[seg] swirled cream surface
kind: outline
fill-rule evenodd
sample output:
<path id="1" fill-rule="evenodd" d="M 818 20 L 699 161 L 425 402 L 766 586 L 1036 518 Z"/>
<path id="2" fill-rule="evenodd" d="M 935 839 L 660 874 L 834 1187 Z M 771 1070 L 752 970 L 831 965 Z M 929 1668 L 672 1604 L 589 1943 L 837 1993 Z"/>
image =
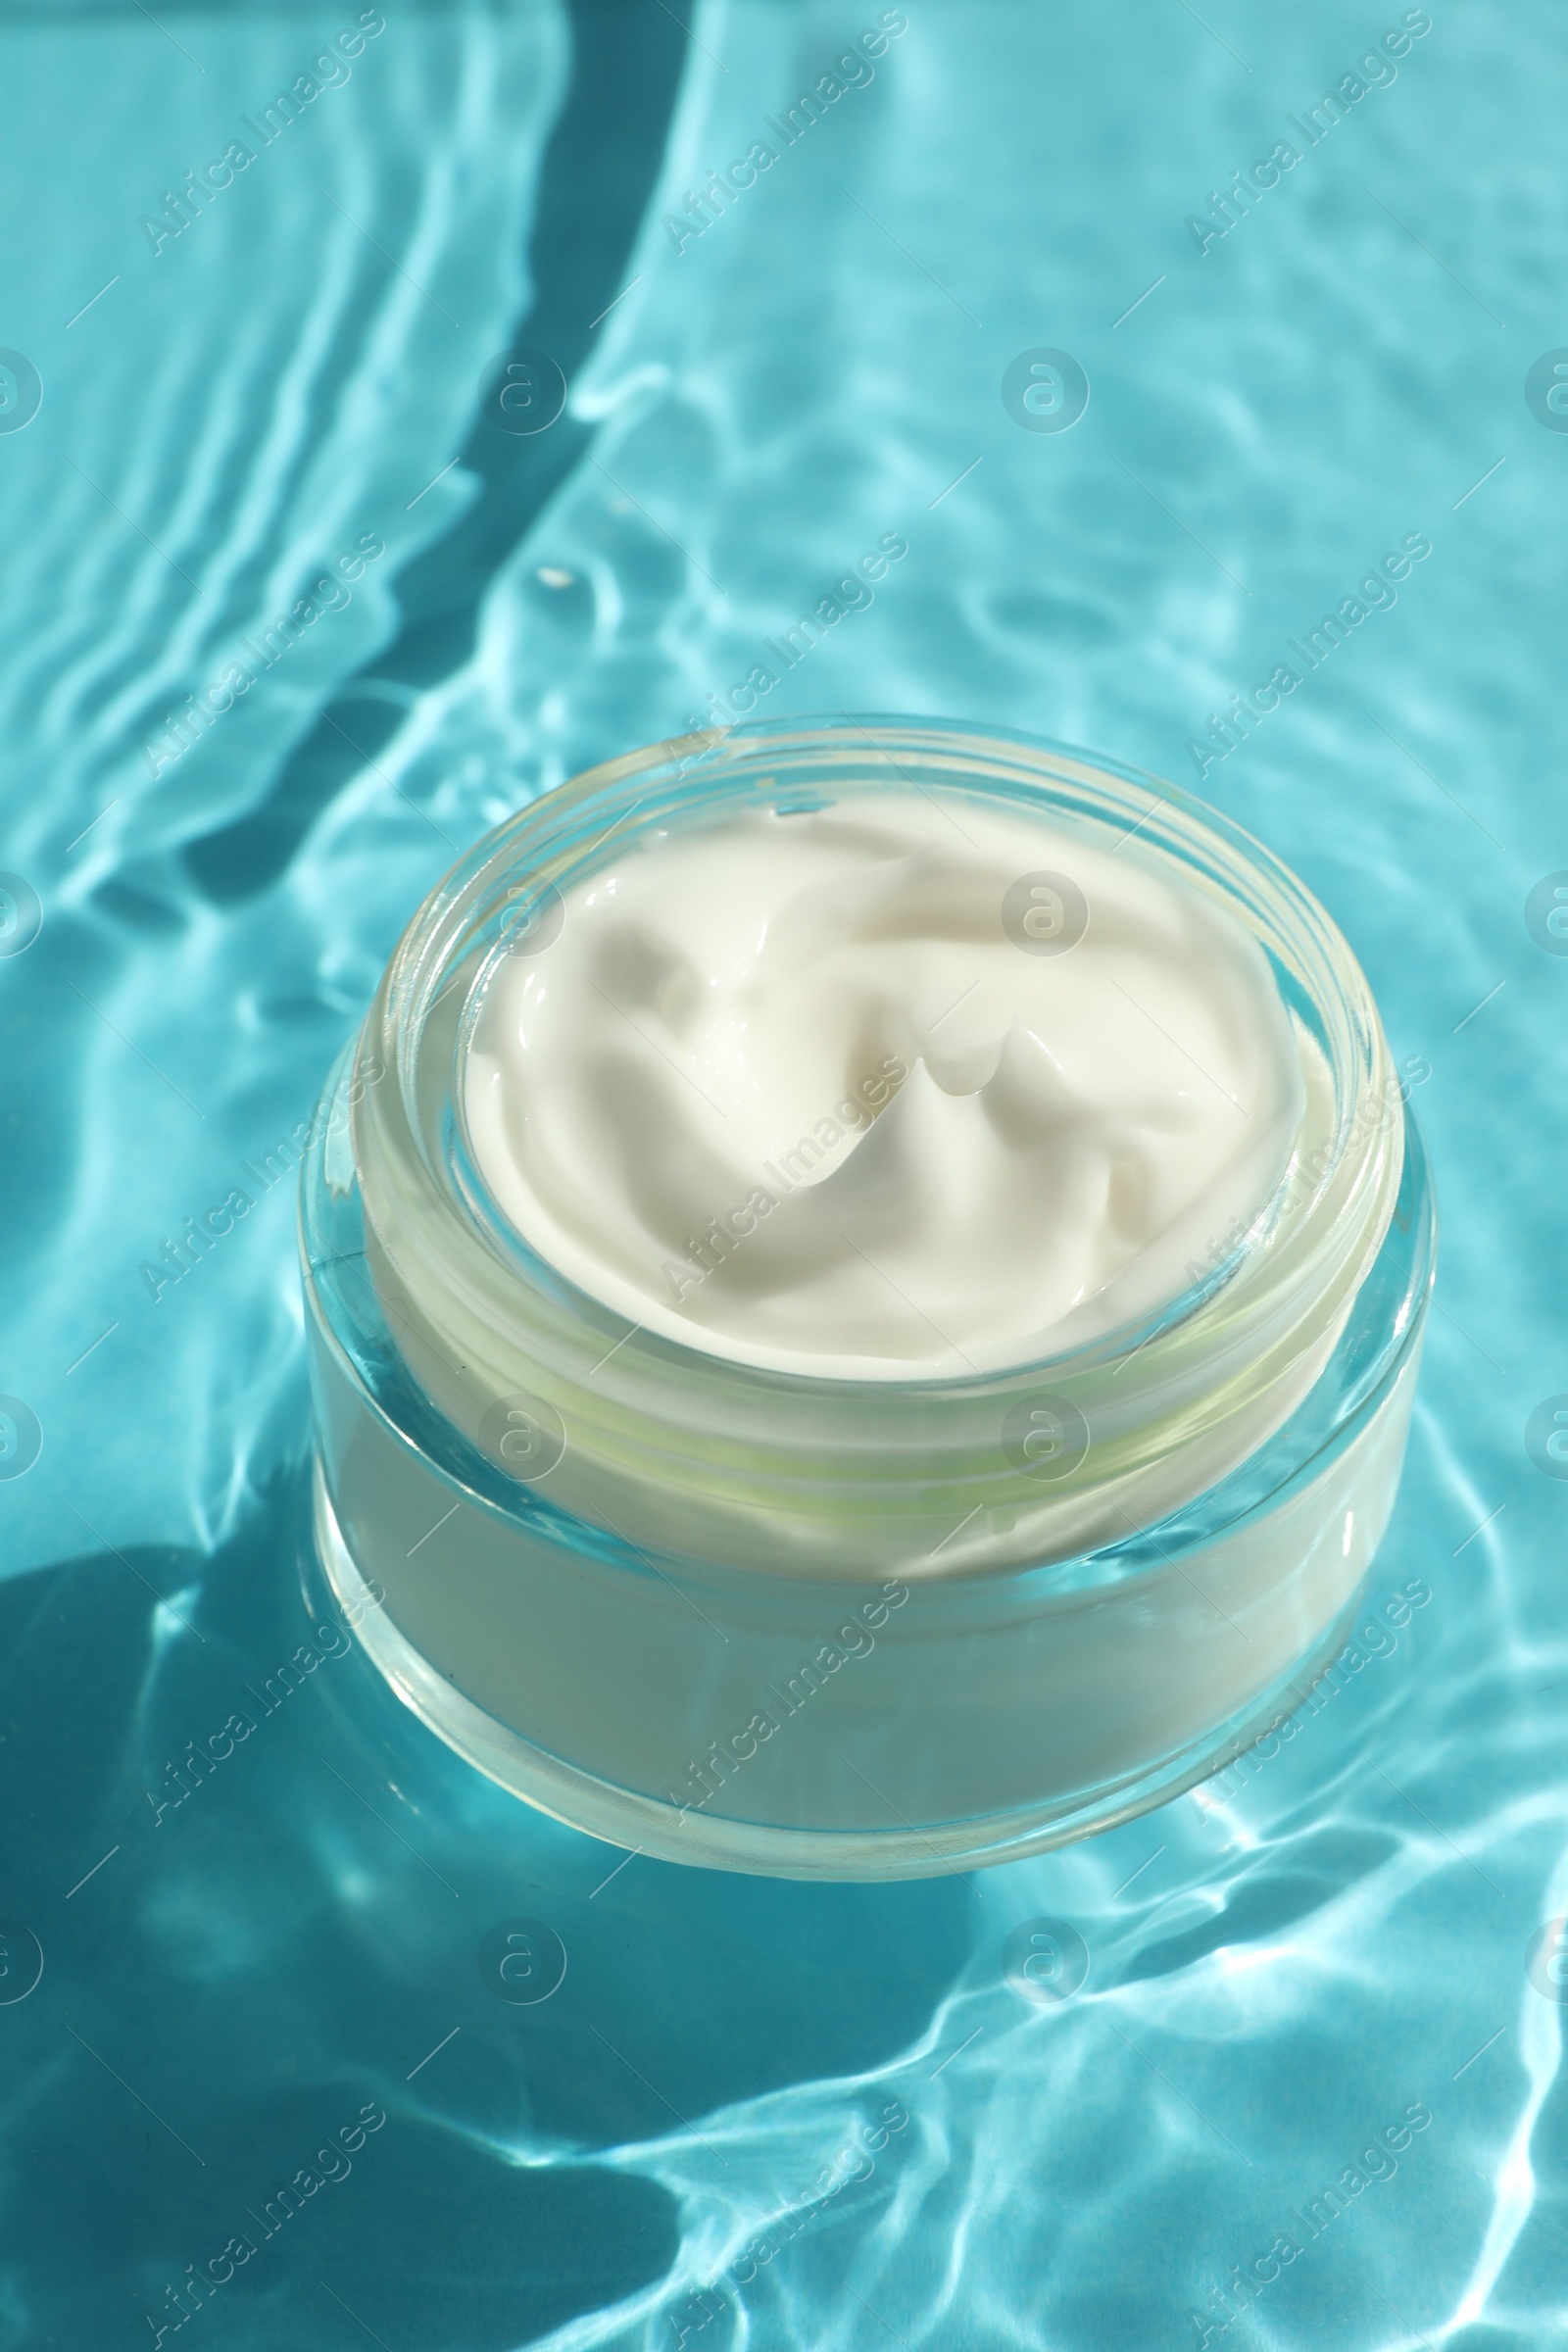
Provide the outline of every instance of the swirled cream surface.
<path id="1" fill-rule="evenodd" d="M 1084 840 L 1032 818 L 913 791 L 807 813 L 746 812 L 695 834 L 652 835 L 560 900 L 519 890 L 514 947 L 494 967 L 471 1029 L 462 1089 L 469 1148 L 496 1207 L 559 1272 L 637 1325 L 723 1357 L 796 1373 L 876 1380 L 956 1375 L 1035 1361 L 1157 1309 L 1216 1263 L 1276 1194 L 1303 1115 L 1303 1052 L 1259 946 L 1217 902 Z"/>

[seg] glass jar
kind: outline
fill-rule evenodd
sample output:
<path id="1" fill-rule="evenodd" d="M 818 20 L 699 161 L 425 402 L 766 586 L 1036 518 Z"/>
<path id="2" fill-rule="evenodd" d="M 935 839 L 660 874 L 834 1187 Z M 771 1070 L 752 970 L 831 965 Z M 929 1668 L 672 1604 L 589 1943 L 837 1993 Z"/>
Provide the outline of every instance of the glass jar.
<path id="1" fill-rule="evenodd" d="M 977 726 L 873 717 L 751 725 L 662 744 L 594 769 L 525 808 L 466 853 L 416 912 L 325 1093 L 303 1167 L 301 1231 L 318 1445 L 317 1532 L 323 1570 L 393 1688 L 458 1751 L 527 1801 L 601 1838 L 667 1859 L 799 1877 L 902 1878 L 1013 1858 L 1108 1827 L 1213 1772 L 1297 1697 L 1339 1643 L 1390 1513 L 1401 1464 L 1435 1250 L 1426 1162 L 1364 978 L 1333 921 L 1292 873 L 1236 826 L 1159 780 L 1078 752 Z M 1261 944 L 1293 1021 L 1307 1104 L 1285 1178 L 1247 1231 L 1216 1238 L 1179 1298 L 1140 1321 L 1051 1358 L 995 1372 L 881 1381 L 807 1377 L 733 1362 L 636 1327 L 540 1259 L 489 1200 L 465 1136 L 462 1066 L 479 1005 L 502 957 L 549 955 L 571 887 L 656 834 L 704 828 L 745 809 L 802 810 L 917 789 L 1026 812 L 1222 904 Z"/>

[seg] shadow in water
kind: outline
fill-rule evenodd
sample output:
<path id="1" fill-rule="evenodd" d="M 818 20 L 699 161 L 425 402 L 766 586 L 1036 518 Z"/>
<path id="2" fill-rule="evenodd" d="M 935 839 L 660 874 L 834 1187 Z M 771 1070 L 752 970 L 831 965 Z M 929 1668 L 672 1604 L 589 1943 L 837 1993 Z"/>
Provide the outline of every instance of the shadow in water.
<path id="1" fill-rule="evenodd" d="M 662 2187 L 595 2159 L 622 2142 L 663 2138 L 732 2103 L 790 2084 L 875 2068 L 918 2035 L 966 1962 L 969 1939 L 962 1883 L 819 1887 L 634 1861 L 532 1813 L 458 1760 L 394 1698 L 348 1629 L 307 1599 L 308 1479 L 301 1470 L 276 1487 L 243 1534 L 218 1554 L 103 1554 L 0 1587 L 0 1749 L 9 1789 L 0 2041 L 15 2156 L 4 2192 L 4 2302 L 46 2342 L 99 2345 L 200 2307 L 188 2277 L 238 2265 L 209 2295 L 212 2340 L 333 2346 L 355 2339 L 357 2318 L 394 2344 L 498 2347 L 522 2341 L 664 2275 L 678 2240 L 674 2204 Z M 490 1933 L 524 1917 L 559 1938 L 566 1973 L 545 2001 L 506 1998 Z M 43 1976 L 18 2000 L 35 1946 Z"/>

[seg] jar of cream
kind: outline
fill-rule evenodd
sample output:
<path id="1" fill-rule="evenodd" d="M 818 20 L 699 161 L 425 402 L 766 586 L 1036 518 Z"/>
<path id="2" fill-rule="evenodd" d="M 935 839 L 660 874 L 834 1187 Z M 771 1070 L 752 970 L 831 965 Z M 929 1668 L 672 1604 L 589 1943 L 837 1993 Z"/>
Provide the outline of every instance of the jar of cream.
<path id="1" fill-rule="evenodd" d="M 904 1878 L 1016 1857 L 1103 1828 L 1194 1785 L 1291 1705 L 1339 1642 L 1390 1513 L 1402 1458 L 1435 1249 L 1426 1162 L 1364 977 L 1323 907 L 1264 848 L 1166 784 L 1087 755 L 978 727 L 893 718 L 758 724 L 648 748 L 548 794 L 474 846 L 417 910 L 323 1100 L 303 1174 L 301 1229 L 318 1444 L 317 1533 L 323 1571 L 395 1690 L 460 1752 L 529 1802 L 608 1841 L 669 1859 L 798 1877 Z"/>

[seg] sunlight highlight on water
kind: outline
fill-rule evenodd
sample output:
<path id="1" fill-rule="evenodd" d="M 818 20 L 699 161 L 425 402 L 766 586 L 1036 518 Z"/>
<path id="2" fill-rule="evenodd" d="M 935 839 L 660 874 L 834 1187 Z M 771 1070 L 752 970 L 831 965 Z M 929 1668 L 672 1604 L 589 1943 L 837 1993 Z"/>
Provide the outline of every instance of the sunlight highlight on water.
<path id="1" fill-rule="evenodd" d="M 707 2 L 692 20 L 538 3 L 393 9 L 352 67 L 156 256 L 137 221 L 358 15 L 11 10 L 0 23 L 14 243 L 0 334 L 43 378 L 37 418 L 0 439 L 5 866 L 39 894 L 40 936 L 0 965 L 11 1127 L 2 1390 L 38 1416 L 38 1459 L 0 1483 L 7 1848 L 0 1903 L 6 2135 L 0 2342 L 206 2341 L 250 2347 L 803 2347 L 1540 2346 L 1562 2328 L 1561 1919 L 1568 1910 L 1559 1732 L 1568 1662 L 1559 1587 L 1568 1484 L 1524 1429 L 1567 1384 L 1560 1284 L 1561 1037 L 1568 962 L 1525 906 L 1568 858 L 1558 779 L 1562 439 L 1525 402 L 1525 373 L 1558 339 L 1563 239 L 1549 175 L 1568 51 L 1538 0 L 1493 28 L 1447 10 L 1266 196 L 1201 254 L 1185 220 L 1362 56 L 1384 23 L 1336 0 L 1296 24 L 1225 7 L 1068 18 L 925 0 L 794 144 L 765 127 L 883 12 Z M 1353 1643 L 1298 1718 L 1207 1788 L 1079 1849 L 990 1873 L 887 1888 L 805 1887 L 631 1862 L 521 1810 L 434 1744 L 301 1587 L 306 1426 L 288 1142 L 417 898 L 479 831 L 586 762 L 704 720 L 882 531 L 910 556 L 763 693 L 759 710 L 940 711 L 1084 742 L 1197 783 L 1190 745 L 1410 532 L 1433 548 L 1200 786 L 1298 865 L 1342 921 L 1374 980 L 1435 1160 L 1446 1250 L 1403 1492 Z M 555 352 L 572 386 L 566 416 L 531 444 L 475 420 L 486 365 L 519 343 Z M 1000 388 L 1018 356 L 1049 347 L 1078 362 L 1091 397 L 1069 430 L 1021 430 Z M 480 1962 L 487 1935 L 520 1919 L 560 1939 L 567 1973 L 548 1999 L 520 2002 Z M 314 616 L 174 758 L 169 719 L 308 596 Z M 758 139 L 777 160 L 696 237 L 663 220 Z M 164 1247 L 237 1188 L 252 1205 L 176 1282 Z M 318 583 L 360 549 L 346 598 Z"/>

